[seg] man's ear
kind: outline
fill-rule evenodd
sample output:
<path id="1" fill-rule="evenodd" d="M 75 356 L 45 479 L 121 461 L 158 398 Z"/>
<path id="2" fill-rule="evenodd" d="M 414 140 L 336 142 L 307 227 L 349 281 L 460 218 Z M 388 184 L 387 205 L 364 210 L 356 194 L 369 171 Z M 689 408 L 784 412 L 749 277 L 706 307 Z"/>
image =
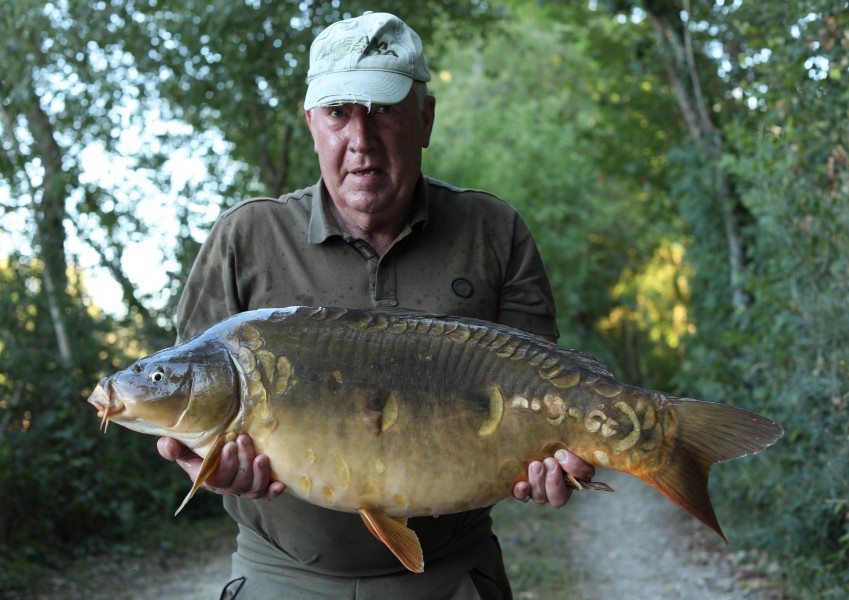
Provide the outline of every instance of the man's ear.
<path id="1" fill-rule="evenodd" d="M 425 99 L 424 105 L 422 110 L 423 128 L 423 134 L 422 147 L 425 148 L 429 147 L 431 134 L 433 130 L 435 118 L 435 110 L 436 98 L 432 95 L 428 95 Z"/>
<path id="2" fill-rule="evenodd" d="M 315 138 L 315 134 L 313 128 L 313 114 L 312 109 L 305 112 L 305 118 L 313 138 L 314 146 L 312 147 L 317 154 L 317 150 Z"/>

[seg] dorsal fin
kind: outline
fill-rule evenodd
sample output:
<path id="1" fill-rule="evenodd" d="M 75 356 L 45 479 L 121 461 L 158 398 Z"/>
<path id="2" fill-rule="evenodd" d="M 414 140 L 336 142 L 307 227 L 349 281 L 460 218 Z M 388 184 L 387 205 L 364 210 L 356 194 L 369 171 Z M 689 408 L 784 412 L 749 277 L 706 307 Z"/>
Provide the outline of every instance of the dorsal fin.
<path id="1" fill-rule="evenodd" d="M 422 573 L 424 569 L 424 561 L 421 546 L 416 533 L 406 526 L 406 518 L 397 519 L 370 509 L 360 509 L 359 513 L 370 532 L 383 542 L 387 547 L 400 561 L 406 568 L 415 573 Z"/>

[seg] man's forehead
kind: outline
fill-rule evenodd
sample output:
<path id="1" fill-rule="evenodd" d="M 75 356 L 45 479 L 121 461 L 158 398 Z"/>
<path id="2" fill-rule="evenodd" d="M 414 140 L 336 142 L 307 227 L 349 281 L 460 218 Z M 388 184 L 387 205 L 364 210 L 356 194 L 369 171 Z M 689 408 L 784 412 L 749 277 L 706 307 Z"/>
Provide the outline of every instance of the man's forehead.
<path id="1" fill-rule="evenodd" d="M 337 110 L 351 110 L 357 107 L 362 107 L 372 111 L 376 107 L 396 107 L 403 103 L 388 104 L 363 100 L 362 102 L 353 102 L 337 103 L 315 107 L 318 109 L 323 109 L 328 111 Z"/>

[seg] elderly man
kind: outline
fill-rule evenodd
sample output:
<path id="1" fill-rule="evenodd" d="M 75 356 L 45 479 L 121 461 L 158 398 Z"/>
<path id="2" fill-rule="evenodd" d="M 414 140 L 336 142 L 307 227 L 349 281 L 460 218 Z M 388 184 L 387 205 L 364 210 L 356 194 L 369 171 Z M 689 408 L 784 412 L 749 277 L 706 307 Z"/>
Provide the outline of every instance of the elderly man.
<path id="1" fill-rule="evenodd" d="M 435 117 L 435 100 L 426 89 L 430 77 L 418 35 L 394 15 L 369 13 L 333 24 L 317 37 L 312 46 L 305 111 L 322 172 L 318 184 L 275 199 L 261 198 L 245 201 L 222 215 L 198 255 L 179 306 L 179 338 L 186 339 L 229 315 L 250 309 L 295 305 L 325 305 L 355 307 L 402 307 L 500 322 L 554 340 L 557 334 L 551 291 L 536 246 L 523 221 L 509 205 L 484 192 L 460 189 L 421 175 L 422 149 L 428 147 Z M 298 599 L 427 599 L 508 598 L 512 597 L 488 509 L 409 520 L 422 542 L 426 566 L 424 574 L 409 574 L 386 548 L 366 530 L 359 516 L 316 507 L 286 494 L 284 483 L 271 481 L 268 457 L 255 454 L 250 438 L 243 436 L 223 449 L 220 468 L 204 487 L 224 495 L 225 510 L 239 523 L 238 547 L 233 556 L 232 580 L 221 597 L 243 600 Z M 515 497 L 562 507 L 571 495 L 563 480 L 563 470 L 589 481 L 594 470 L 569 452 L 561 451 L 557 456 L 529 465 L 528 481 L 515 484 Z M 195 479 L 200 460 L 171 438 L 161 438 L 158 445 L 161 456 L 175 461 Z"/>

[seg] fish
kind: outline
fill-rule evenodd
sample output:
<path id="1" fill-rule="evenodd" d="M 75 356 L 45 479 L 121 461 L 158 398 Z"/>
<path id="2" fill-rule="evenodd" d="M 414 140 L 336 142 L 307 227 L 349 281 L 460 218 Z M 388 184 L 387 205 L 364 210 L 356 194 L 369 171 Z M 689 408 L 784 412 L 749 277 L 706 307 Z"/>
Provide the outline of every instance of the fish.
<path id="1" fill-rule="evenodd" d="M 273 478 L 286 484 L 288 493 L 321 507 L 360 514 L 366 527 L 412 572 L 423 572 L 424 562 L 418 537 L 406 524 L 408 517 L 447 514 L 491 506 L 511 496 L 515 483 L 527 479 L 527 465 L 565 448 L 593 466 L 623 471 L 641 479 L 709 527 L 727 543 L 707 492 L 711 465 L 763 451 L 784 435 L 782 427 L 766 417 L 729 405 L 675 396 L 622 383 L 597 359 L 517 329 L 480 320 L 407 311 L 297 306 L 246 311 L 226 318 L 190 340 L 155 353 L 99 381 L 87 401 L 96 408 L 104 430 L 110 421 L 144 434 L 174 437 L 204 459 L 199 473 L 178 513 L 218 466 L 222 447 L 242 433 L 250 436 L 257 452 L 268 455 Z M 581 481 L 567 474 L 569 486 L 612 491 L 603 483 Z"/>

